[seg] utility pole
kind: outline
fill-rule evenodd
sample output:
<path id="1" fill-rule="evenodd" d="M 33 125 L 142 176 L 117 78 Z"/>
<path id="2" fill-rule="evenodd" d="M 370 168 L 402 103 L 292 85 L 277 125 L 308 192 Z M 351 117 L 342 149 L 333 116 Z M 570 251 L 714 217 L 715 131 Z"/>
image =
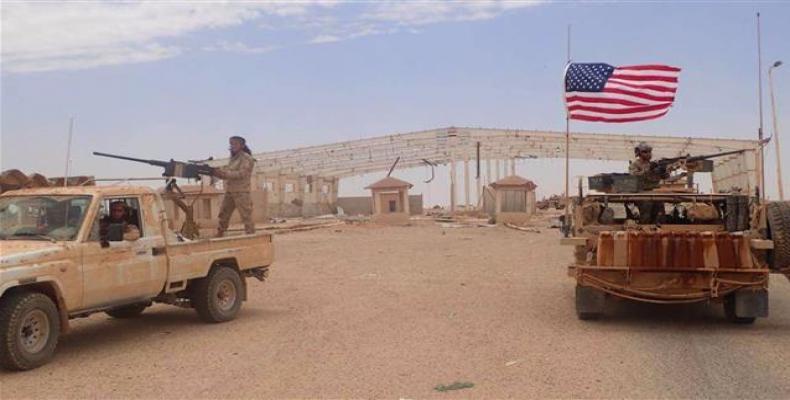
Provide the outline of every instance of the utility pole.
<path id="1" fill-rule="evenodd" d="M 774 69 L 782 65 L 782 61 L 777 61 L 768 69 L 769 85 L 772 111 L 773 127 L 773 137 L 776 154 L 777 179 L 779 199 L 780 201 L 784 201 L 783 186 L 782 176 L 780 146 L 778 126 L 775 101 L 772 73 Z"/>
<path id="2" fill-rule="evenodd" d="M 763 114 L 762 76 L 761 49 L 761 35 L 760 14 L 759 11 L 756 15 L 757 23 L 757 39 L 758 61 L 758 94 L 759 116 L 758 138 L 759 148 L 759 165 L 760 173 L 758 177 L 758 184 L 760 192 L 760 198 L 763 204 L 765 201 L 765 172 L 764 149 Z"/>

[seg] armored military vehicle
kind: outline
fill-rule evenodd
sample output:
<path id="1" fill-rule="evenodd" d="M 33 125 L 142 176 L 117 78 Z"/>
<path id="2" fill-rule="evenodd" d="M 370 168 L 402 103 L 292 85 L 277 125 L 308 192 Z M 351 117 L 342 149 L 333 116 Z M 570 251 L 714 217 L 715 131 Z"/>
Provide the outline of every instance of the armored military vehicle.
<path id="1" fill-rule="evenodd" d="M 753 323 L 756 317 L 768 317 L 768 280 L 771 272 L 786 273 L 790 270 L 790 202 L 762 202 L 759 197 L 734 190 L 724 193 L 699 193 L 693 182 L 694 172 L 709 172 L 713 169 L 712 158 L 736 152 L 699 157 L 682 157 L 660 160 L 651 165 L 657 175 L 663 177 L 657 185 L 645 177 L 626 174 L 604 174 L 588 177 L 589 189 L 597 193 L 582 193 L 573 201 L 562 243 L 575 247 L 575 259 L 567 273 L 576 280 L 576 311 L 579 319 L 593 319 L 603 315 L 607 300 L 616 298 L 649 303 L 668 304 L 703 302 L 717 302 L 722 304 L 727 318 L 735 323 Z"/>

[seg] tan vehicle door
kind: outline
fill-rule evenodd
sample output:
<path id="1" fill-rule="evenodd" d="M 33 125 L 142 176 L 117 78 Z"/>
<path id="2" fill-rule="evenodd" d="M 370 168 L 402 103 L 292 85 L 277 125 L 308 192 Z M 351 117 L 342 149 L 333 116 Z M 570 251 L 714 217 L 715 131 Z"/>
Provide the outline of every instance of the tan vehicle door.
<path id="1" fill-rule="evenodd" d="M 166 279 L 166 264 L 160 261 L 159 250 L 164 244 L 158 228 L 149 223 L 148 209 L 140 206 L 140 197 L 126 197 L 124 198 L 106 198 L 102 200 L 102 206 L 94 222 L 91 234 L 83 249 L 84 309 L 125 302 L 137 299 L 146 300 L 160 293 Z M 110 202 L 121 200 L 125 202 L 132 213 L 131 219 L 139 228 L 141 237 L 132 241 L 128 240 L 102 243 L 99 233 L 100 219 L 106 215 Z"/>

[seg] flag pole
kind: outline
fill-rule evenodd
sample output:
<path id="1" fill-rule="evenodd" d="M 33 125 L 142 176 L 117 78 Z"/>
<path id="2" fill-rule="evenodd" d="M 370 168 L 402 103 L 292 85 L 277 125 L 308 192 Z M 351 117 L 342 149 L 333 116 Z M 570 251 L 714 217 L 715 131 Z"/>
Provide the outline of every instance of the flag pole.
<path id="1" fill-rule="evenodd" d="M 569 180 L 569 157 L 570 135 L 570 131 L 569 126 L 570 122 L 569 113 L 566 106 L 566 122 L 565 145 L 565 210 L 564 225 L 565 227 L 563 236 L 568 237 L 570 233 L 570 227 L 571 225 L 569 220 L 570 212 Z M 565 72 L 563 76 L 563 85 L 565 84 L 564 81 L 567 74 L 567 66 L 570 65 L 571 59 L 571 25 L 569 24 L 567 28 L 567 58 Z M 565 88 L 563 86 L 563 93 L 565 92 Z"/>

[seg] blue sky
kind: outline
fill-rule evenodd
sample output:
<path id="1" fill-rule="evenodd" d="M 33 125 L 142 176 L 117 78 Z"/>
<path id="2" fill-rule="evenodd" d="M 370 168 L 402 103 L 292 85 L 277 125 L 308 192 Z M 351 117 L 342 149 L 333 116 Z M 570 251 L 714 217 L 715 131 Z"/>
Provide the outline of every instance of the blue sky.
<path id="1" fill-rule="evenodd" d="M 790 63 L 790 6 L 783 3 L 533 3 L 493 2 L 293 3 L 236 2 L 231 4 L 170 2 L 148 3 L 2 3 L 2 167 L 62 175 L 69 116 L 76 117 L 72 170 L 75 174 L 155 176 L 157 169 L 92 157 L 89 152 L 97 150 L 155 158 L 190 159 L 225 155 L 228 135 L 245 135 L 256 152 L 449 126 L 564 130 L 561 76 L 566 58 L 566 28 L 572 24 L 572 58 L 577 61 L 600 61 L 618 65 L 658 62 L 683 68 L 676 104 L 668 116 L 656 121 L 625 124 L 573 123 L 573 131 L 739 138 L 755 138 L 757 125 L 755 12 L 762 12 L 764 69 L 777 58 Z M 561 162 L 550 160 L 520 161 L 519 173 L 537 180 L 540 195 L 560 191 L 562 186 Z M 790 122 L 790 66 L 785 65 L 774 72 L 781 133 Z M 572 174 L 591 174 L 607 168 L 626 168 L 624 164 L 575 162 Z M 342 192 L 352 195 L 377 175 L 344 181 Z M 446 201 L 442 182 L 436 187 L 417 186 L 417 191 L 430 192 L 434 202 Z M 768 147 L 769 194 L 775 193 L 773 146 Z M 766 76 L 765 97 L 765 136 L 773 133 Z M 427 173 L 421 169 L 402 173 L 417 182 Z M 790 147 L 790 133 L 785 133 L 783 149 Z M 790 163 L 790 151 L 784 150 L 785 167 Z"/>

